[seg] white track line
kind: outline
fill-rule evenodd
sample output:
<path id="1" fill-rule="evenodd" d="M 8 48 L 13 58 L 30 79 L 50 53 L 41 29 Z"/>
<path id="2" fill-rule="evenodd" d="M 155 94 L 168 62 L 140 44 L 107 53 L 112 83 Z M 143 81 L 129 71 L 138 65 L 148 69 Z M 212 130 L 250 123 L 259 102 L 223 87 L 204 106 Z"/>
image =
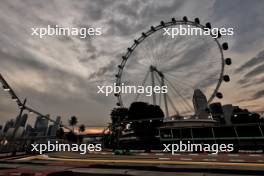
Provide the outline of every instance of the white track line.
<path id="1" fill-rule="evenodd" d="M 170 160 L 170 158 L 157 158 L 160 160 Z"/>
<path id="2" fill-rule="evenodd" d="M 245 160 L 234 159 L 232 159 L 228 161 L 232 162 L 244 162 Z"/>
<path id="3" fill-rule="evenodd" d="M 261 157 L 263 155 L 257 154 L 249 154 L 249 156 L 256 157 Z"/>
<path id="4" fill-rule="evenodd" d="M 174 154 L 171 155 L 179 156 L 182 155 L 178 153 L 174 153 Z"/>
<path id="5" fill-rule="evenodd" d="M 238 154 L 228 154 L 228 156 L 241 156 Z"/>
<path id="6" fill-rule="evenodd" d="M 190 158 L 180 158 L 180 160 L 189 161 L 193 159 Z"/>
<path id="7" fill-rule="evenodd" d="M 206 155 L 210 156 L 219 156 L 217 154 L 213 154 L 212 155 L 211 153 Z"/>
<path id="8" fill-rule="evenodd" d="M 165 154 L 163 153 L 156 153 L 155 155 L 159 156 L 163 156 Z"/>
<path id="9" fill-rule="evenodd" d="M 218 161 L 215 159 L 202 159 L 205 161 Z"/>

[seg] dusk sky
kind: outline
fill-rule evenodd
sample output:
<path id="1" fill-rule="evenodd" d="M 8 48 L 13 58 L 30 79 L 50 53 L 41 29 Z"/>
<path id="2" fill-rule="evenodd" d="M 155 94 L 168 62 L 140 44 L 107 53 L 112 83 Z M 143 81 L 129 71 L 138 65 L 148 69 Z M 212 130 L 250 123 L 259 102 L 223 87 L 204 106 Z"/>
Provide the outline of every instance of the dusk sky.
<path id="1" fill-rule="evenodd" d="M 225 57 L 231 57 L 233 62 L 232 66 L 226 68 L 226 73 L 230 75 L 232 82 L 222 84 L 220 90 L 224 95 L 223 104 L 234 104 L 253 111 L 264 111 L 264 40 L 263 36 L 264 26 L 264 0 L 235 0 L 231 1 L 227 0 L 218 1 L 214 0 L 190 0 L 184 1 L 174 0 L 170 1 L 150 0 L 146 1 L 132 0 L 123 1 L 111 0 L 52 0 L 48 1 L 38 0 L 2 0 L 0 7 L 0 72 L 10 84 L 20 98 L 28 98 L 28 105 L 45 114 L 51 114 L 53 118 L 58 115 L 62 116 L 64 123 L 71 115 L 76 115 L 81 123 L 91 126 L 106 126 L 110 119 L 109 115 L 116 102 L 116 98 L 112 96 L 107 97 L 97 93 L 97 85 L 103 81 L 114 83 L 117 66 L 121 61 L 121 57 L 132 43 L 134 39 L 138 37 L 152 25 L 158 25 L 161 20 L 168 21 L 173 17 L 180 19 L 187 15 L 189 19 L 200 18 L 201 24 L 211 22 L 214 27 L 234 27 L 234 35 L 227 37 L 222 40 L 229 43 L 230 49 L 225 53 Z M 102 35 L 84 39 L 74 36 L 62 37 L 50 36 L 41 39 L 31 35 L 31 27 L 44 27 L 48 25 L 57 25 L 65 27 L 102 27 Z M 0 89 L 0 124 L 17 115 L 18 111 L 15 103 L 11 101 L 7 93 Z M 192 55 L 197 55 L 199 51 L 194 50 Z"/>

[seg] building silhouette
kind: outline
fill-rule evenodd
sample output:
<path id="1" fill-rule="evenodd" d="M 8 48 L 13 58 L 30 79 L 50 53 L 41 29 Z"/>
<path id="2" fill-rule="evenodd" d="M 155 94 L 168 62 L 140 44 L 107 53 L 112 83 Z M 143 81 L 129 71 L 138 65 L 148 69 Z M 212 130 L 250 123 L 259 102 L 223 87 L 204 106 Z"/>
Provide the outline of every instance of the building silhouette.
<path id="1" fill-rule="evenodd" d="M 21 116 L 17 116 L 15 123 L 15 127 L 25 127 L 27 121 L 28 115 L 29 114 L 24 114 Z"/>
<path id="2" fill-rule="evenodd" d="M 34 130 L 32 126 L 28 124 L 26 127 L 25 132 L 25 136 L 27 137 L 32 136 L 32 135 L 34 131 Z"/>
<path id="3" fill-rule="evenodd" d="M 203 92 L 199 89 L 195 89 L 194 91 L 193 98 L 193 104 L 195 112 L 195 114 L 198 118 L 199 119 L 207 119 L 209 118 L 207 103 L 207 99 Z"/>
<path id="4" fill-rule="evenodd" d="M 35 123 L 35 127 L 34 125 L 36 136 L 45 136 L 48 130 L 48 119 L 41 116 L 38 116 L 36 121 Z"/>
<path id="5" fill-rule="evenodd" d="M 5 123 L 5 125 L 3 131 L 3 133 L 7 133 L 7 132 L 10 128 L 14 128 L 14 126 L 15 124 L 13 119 L 10 120 Z"/>

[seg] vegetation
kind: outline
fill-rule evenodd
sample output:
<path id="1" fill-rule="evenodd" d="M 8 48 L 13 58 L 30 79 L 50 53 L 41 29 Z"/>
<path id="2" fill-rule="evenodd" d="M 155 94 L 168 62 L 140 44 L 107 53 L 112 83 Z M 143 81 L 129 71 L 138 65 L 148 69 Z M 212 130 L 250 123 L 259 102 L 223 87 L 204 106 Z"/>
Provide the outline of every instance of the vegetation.
<path id="1" fill-rule="evenodd" d="M 77 117 L 76 116 L 72 116 L 69 120 L 69 124 L 72 128 L 72 131 L 74 131 L 74 127 L 78 122 Z"/>
<path id="2" fill-rule="evenodd" d="M 126 108 L 114 108 L 111 113 L 110 115 L 111 117 L 112 123 L 115 124 L 126 119 L 128 115 L 128 109 Z"/>
<path id="3" fill-rule="evenodd" d="M 231 118 L 231 120 L 233 124 L 244 123 L 259 123 L 263 121 L 263 119 L 261 119 L 259 114 L 250 112 L 246 109 L 242 109 L 238 107 L 239 108 L 234 109 L 233 114 Z"/>
<path id="4" fill-rule="evenodd" d="M 132 103 L 128 111 L 128 119 L 131 120 L 148 119 L 163 118 L 164 116 L 164 114 L 160 107 L 158 105 L 154 105 L 143 102 L 135 102 L 133 103 Z"/>
<path id="5" fill-rule="evenodd" d="M 86 128 L 84 124 L 81 124 L 79 127 L 79 131 L 80 133 L 85 131 Z"/>
<path id="6" fill-rule="evenodd" d="M 60 139 L 63 139 L 64 137 L 65 132 L 64 132 L 63 128 L 59 128 L 56 132 L 56 137 Z"/>
<path id="7" fill-rule="evenodd" d="M 65 136 L 66 140 L 70 142 L 77 143 L 78 141 L 78 136 L 72 131 L 71 131 L 65 134 Z"/>
<path id="8" fill-rule="evenodd" d="M 157 134 L 157 129 L 161 124 L 162 120 L 161 120 L 164 116 L 164 114 L 160 107 L 156 105 L 152 105 L 144 102 L 135 102 L 131 104 L 130 109 L 124 108 L 114 108 L 111 113 L 111 117 L 112 123 L 110 127 L 111 134 L 110 138 L 104 140 L 108 142 L 107 146 L 114 148 L 112 149 L 117 149 L 121 147 L 119 139 L 123 135 L 122 132 L 129 131 L 133 132 L 133 135 L 145 143 L 144 147 L 146 151 L 151 148 L 151 144 L 155 143 L 156 139 L 155 137 Z"/>

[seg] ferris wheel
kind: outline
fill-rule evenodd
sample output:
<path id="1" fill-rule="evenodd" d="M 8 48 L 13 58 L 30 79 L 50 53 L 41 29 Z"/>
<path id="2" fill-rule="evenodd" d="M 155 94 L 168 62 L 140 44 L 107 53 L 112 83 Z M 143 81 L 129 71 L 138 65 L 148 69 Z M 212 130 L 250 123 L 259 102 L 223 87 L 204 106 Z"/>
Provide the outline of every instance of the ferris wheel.
<path id="1" fill-rule="evenodd" d="M 213 28 L 209 22 L 204 25 L 200 24 L 200 20 L 196 18 L 192 21 L 188 20 L 187 16 L 182 19 L 177 19 L 173 18 L 167 22 L 161 21 L 159 25 L 150 27 L 150 29 L 142 33 L 140 37 L 134 40 L 132 46 L 127 49 L 126 53 L 122 56 L 122 60 L 118 68 L 118 72 L 115 76 L 117 86 L 126 85 L 133 85 L 150 86 L 154 87 L 156 85 L 163 86 L 167 86 L 167 93 L 159 94 L 152 92 L 152 96 L 147 96 L 143 94 L 128 94 L 116 93 L 117 101 L 117 105 L 123 107 L 127 107 L 133 102 L 138 101 L 147 102 L 161 107 L 165 113 L 166 117 L 177 115 L 186 116 L 193 115 L 194 111 L 192 103 L 193 91 L 199 89 L 207 96 L 207 104 L 211 103 L 216 98 L 222 99 L 223 95 L 219 90 L 222 83 L 231 81 L 229 75 L 225 74 L 225 66 L 232 63 L 231 58 L 224 58 L 224 50 L 228 50 L 228 43 L 219 41 L 223 38 L 218 32 L 217 36 L 211 33 L 207 36 L 203 35 L 179 35 L 172 37 L 168 35 L 164 35 L 164 29 L 181 27 L 192 28 L 197 28 L 204 30 Z"/>

